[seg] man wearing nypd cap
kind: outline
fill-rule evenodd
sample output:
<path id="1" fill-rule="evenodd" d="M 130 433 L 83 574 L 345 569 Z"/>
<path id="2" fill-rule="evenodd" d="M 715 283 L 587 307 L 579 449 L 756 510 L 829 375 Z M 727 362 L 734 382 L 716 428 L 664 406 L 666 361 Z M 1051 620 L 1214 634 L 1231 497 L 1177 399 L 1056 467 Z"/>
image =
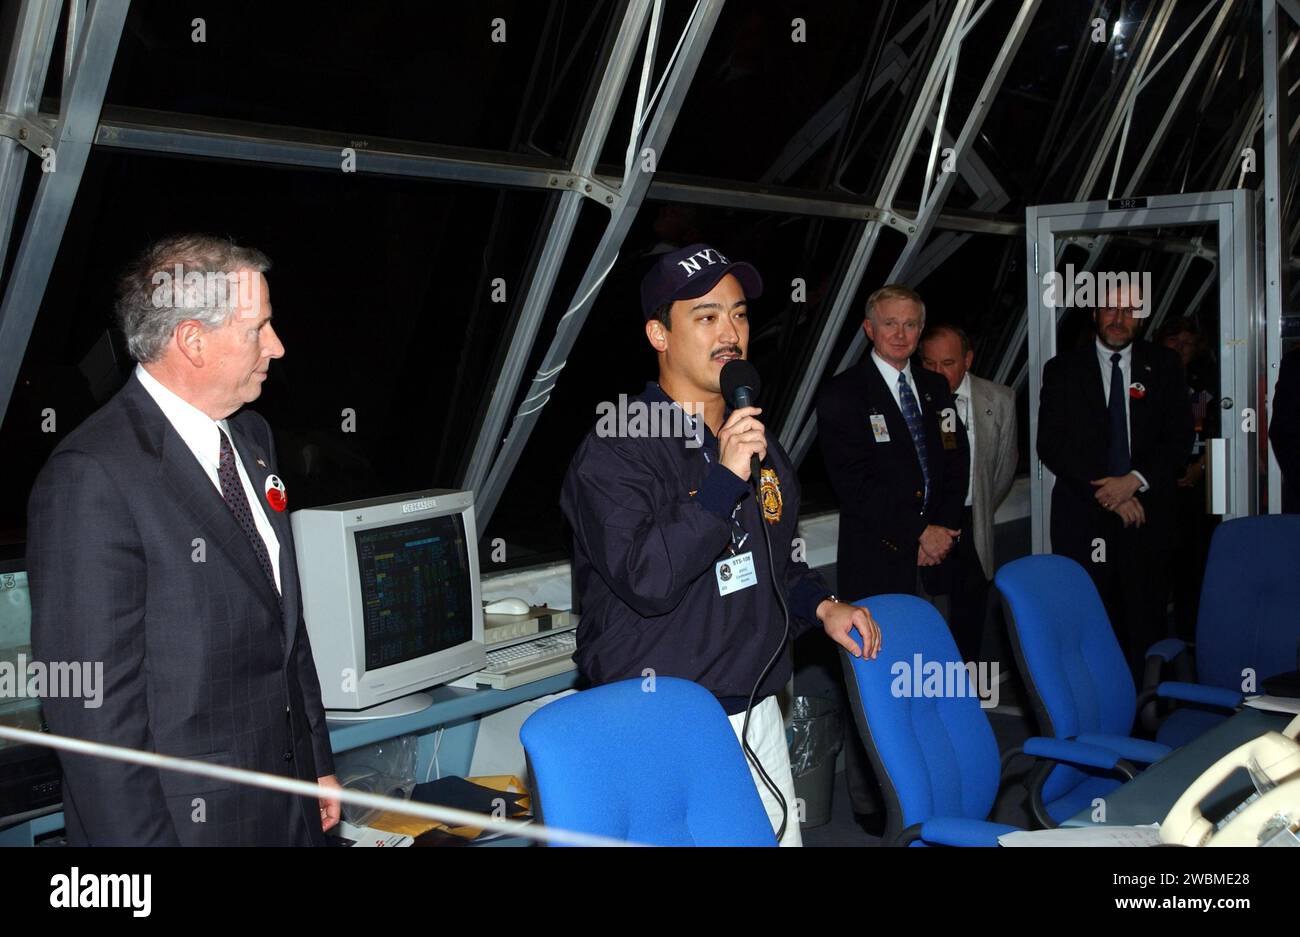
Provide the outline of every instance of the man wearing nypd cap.
<path id="1" fill-rule="evenodd" d="M 582 610 L 575 659 L 583 675 L 596 685 L 652 674 L 690 679 L 713 692 L 740 736 L 750 695 L 772 656 L 781 654 L 756 691 L 746 739 L 765 771 L 781 791 L 790 813 L 781 845 L 801 845 L 782 717 L 774 695 L 791 677 L 792 661 L 780 598 L 789 606 L 791 637 L 817 627 L 856 656 L 877 656 L 881 632 L 866 610 L 837 601 L 819 575 L 791 556 L 800 506 L 796 470 L 776 440 L 767 438 L 758 407 L 732 408 L 722 395 L 720 376 L 726 362 L 746 357 L 749 337 L 748 299 L 762 294 L 761 277 L 749 263 L 732 262 L 712 247 L 696 244 L 661 256 L 641 284 L 645 335 L 658 360 L 658 378 L 631 402 L 662 412 L 680 408 L 681 435 L 605 433 L 600 424 L 580 444 L 562 487 L 561 506 L 574 532 L 575 582 Z M 751 764 L 755 782 L 775 830 L 782 821 L 782 809 Z M 757 497 L 751 487 L 751 459 L 756 454 L 762 464 Z M 770 534 L 772 561 L 783 596 L 776 596 L 763 530 Z"/>

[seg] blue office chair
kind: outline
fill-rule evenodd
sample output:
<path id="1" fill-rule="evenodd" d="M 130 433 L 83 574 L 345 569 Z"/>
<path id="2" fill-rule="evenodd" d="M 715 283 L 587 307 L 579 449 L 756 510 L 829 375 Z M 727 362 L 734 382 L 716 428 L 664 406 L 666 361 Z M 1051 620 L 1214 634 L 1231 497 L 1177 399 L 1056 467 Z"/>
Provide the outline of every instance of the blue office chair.
<path id="1" fill-rule="evenodd" d="M 1114 753 L 1094 746 L 1045 738 L 1030 738 L 1022 747 L 1007 752 L 1000 765 L 997 744 L 976 694 L 975 682 L 966 680 L 961 658 L 947 625 L 933 606 L 914 595 L 887 594 L 859 601 L 880 624 L 884 637 L 881 653 L 875 660 L 858 659 L 841 650 L 849 700 L 859 732 L 881 787 L 887 815 L 883 841 L 886 845 L 996 846 L 998 836 L 1019 828 L 987 821 L 998 791 L 1002 768 L 1016 755 L 1023 753 L 1055 761 L 1063 760 L 1132 777 L 1135 771 Z M 932 681 L 937 667 L 941 679 Z"/>
<path id="2" fill-rule="evenodd" d="M 1024 557 L 1000 567 L 994 580 L 1002 595 L 1015 656 L 1042 733 L 1053 738 L 1078 741 L 1110 750 L 1131 763 L 1152 764 L 1170 752 L 1170 746 L 1131 737 L 1138 705 L 1134 681 L 1095 586 L 1082 566 L 1068 557 L 1046 554 Z M 1095 798 L 1103 798 L 1121 782 L 1111 774 L 1060 765 L 1035 780 L 1043 795 L 1033 801 L 1037 820 L 1051 826 L 1090 806 Z M 1178 685 L 1167 686 L 1169 698 L 1180 698 Z"/>
<path id="3" fill-rule="evenodd" d="M 632 679 L 592 688 L 550 703 L 530 716 L 519 732 L 529 762 L 535 813 L 547 825 L 651 845 L 676 846 L 701 845 L 776 846 L 776 838 L 736 736 L 722 707 L 711 693 L 688 680 L 657 676 L 650 691 L 645 681 Z M 797 822 L 792 804 L 789 822 Z"/>
<path id="4" fill-rule="evenodd" d="M 1226 718 L 1243 700 L 1243 673 L 1248 669 L 1254 672 L 1259 693 L 1264 679 L 1294 669 L 1300 632 L 1300 515 L 1267 515 L 1230 520 L 1218 525 L 1210 545 L 1198 613 L 1194 659 L 1195 682 L 1182 682 L 1178 677 L 1192 678 L 1192 649 L 1179 639 L 1165 639 L 1148 650 L 1148 686 L 1138 704 L 1146 716 L 1146 701 L 1152 694 L 1177 692 L 1182 700 L 1193 700 L 1194 706 L 1180 706 L 1159 723 L 1156 740 L 1178 748 Z M 1176 679 L 1160 683 L 1161 667 L 1151 667 L 1152 657 L 1168 665 Z"/>

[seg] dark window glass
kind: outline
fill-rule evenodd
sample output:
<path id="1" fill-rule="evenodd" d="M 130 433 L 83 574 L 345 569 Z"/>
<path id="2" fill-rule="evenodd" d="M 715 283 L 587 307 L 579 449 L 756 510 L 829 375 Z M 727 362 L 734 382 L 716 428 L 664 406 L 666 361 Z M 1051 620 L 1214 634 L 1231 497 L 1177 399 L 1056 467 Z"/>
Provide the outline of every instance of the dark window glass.
<path id="1" fill-rule="evenodd" d="M 29 486 L 54 445 L 119 388 L 133 366 L 112 334 L 114 280 L 125 263 L 152 239 L 185 231 L 209 231 L 261 249 L 274 262 L 268 276 L 277 331 L 286 347 L 253 407 L 271 420 L 292 508 L 434 487 L 455 487 L 460 460 L 506 340 L 531 260 L 531 246 L 554 197 L 543 193 L 212 162 L 186 161 L 95 151 L 89 162 L 0 434 L 7 464 L 0 527 L 21 537 Z M 57 433 L 41 432 L 44 409 L 55 410 Z M 503 282 L 505 302 L 492 302 L 496 278 Z"/>
<path id="2" fill-rule="evenodd" d="M 844 185 L 838 170 L 882 107 L 882 100 L 896 93 L 893 81 L 880 75 L 898 76 L 909 69 L 908 58 L 935 22 L 927 5 L 862 3 L 843 0 L 814 4 L 782 1 L 760 4 L 729 4 L 724 8 L 660 164 L 664 172 L 820 190 Z M 939 3 L 938 22 L 946 22 L 948 3 Z M 895 48 L 889 45 L 895 33 L 904 34 Z M 887 122 L 875 130 L 881 138 L 890 127 Z"/>
<path id="3" fill-rule="evenodd" d="M 603 60 L 601 48 L 617 3 L 508 0 L 488 6 L 476 3 L 268 3 L 257 0 L 194 3 L 154 0 L 131 5 L 106 98 L 108 104 L 237 120 L 531 154 L 564 155 Z M 194 19 L 203 19 L 204 42 L 196 42 Z"/>

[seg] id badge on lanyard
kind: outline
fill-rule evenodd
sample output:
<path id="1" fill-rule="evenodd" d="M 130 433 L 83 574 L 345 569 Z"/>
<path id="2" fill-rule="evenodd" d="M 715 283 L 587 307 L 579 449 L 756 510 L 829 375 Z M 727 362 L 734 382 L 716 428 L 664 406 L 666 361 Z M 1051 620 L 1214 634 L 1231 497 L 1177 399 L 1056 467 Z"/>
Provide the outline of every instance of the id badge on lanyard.
<path id="1" fill-rule="evenodd" d="M 720 596 L 725 596 L 735 592 L 744 590 L 757 584 L 757 574 L 752 551 L 739 552 L 749 538 L 749 533 L 742 528 L 737 520 L 737 514 L 740 508 L 739 503 L 733 511 L 732 518 L 733 528 L 731 534 L 731 542 L 728 546 L 728 555 L 715 564 L 715 576 Z"/>
<path id="2" fill-rule="evenodd" d="M 731 541 L 727 548 L 727 555 L 715 563 L 715 577 L 720 597 L 752 587 L 757 584 L 757 574 L 752 550 L 740 552 L 749 538 L 749 534 L 738 522 L 739 502 L 733 510 L 731 517 L 732 522 Z M 706 461 L 712 461 L 707 450 L 702 450 Z"/>

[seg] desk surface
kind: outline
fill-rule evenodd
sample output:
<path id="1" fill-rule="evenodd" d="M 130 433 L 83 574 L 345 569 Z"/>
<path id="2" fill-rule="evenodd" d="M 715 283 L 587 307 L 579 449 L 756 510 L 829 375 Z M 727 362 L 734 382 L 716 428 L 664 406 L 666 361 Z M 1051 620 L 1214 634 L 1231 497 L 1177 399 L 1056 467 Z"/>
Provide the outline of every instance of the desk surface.
<path id="1" fill-rule="evenodd" d="M 1261 711 L 1247 707 L 1188 744 L 1176 750 L 1106 797 L 1106 819 L 1103 825 L 1139 825 L 1162 822 L 1180 795 L 1207 769 L 1230 751 L 1268 731 L 1281 731 L 1293 717 L 1285 714 Z M 1094 826 L 1090 810 L 1085 810 L 1061 824 L 1065 827 Z"/>
<path id="2" fill-rule="evenodd" d="M 329 728 L 332 749 L 337 753 L 410 733 L 419 734 L 437 727 L 468 722 L 478 717 L 522 702 L 569 689 L 578 681 L 577 669 L 504 691 L 487 688 L 471 690 L 443 686 L 427 692 L 435 702 L 428 708 L 412 715 L 355 723 L 330 723 Z M 62 829 L 64 825 L 63 815 L 58 806 L 51 806 L 48 813 L 0 831 L 0 845 L 32 845 L 34 837 Z M 531 841 L 510 838 L 491 845 L 527 844 Z M 466 772 L 469 765 L 469 753 L 464 758 Z M 473 733 L 469 734 L 469 745 L 472 753 Z"/>
<path id="3" fill-rule="evenodd" d="M 487 688 L 465 689 L 443 686 L 426 692 L 433 698 L 433 704 L 421 712 L 408 715 L 362 722 L 341 722 L 328 724 L 332 749 L 337 753 L 410 733 L 418 734 L 432 728 L 457 723 L 533 699 L 572 688 L 578 679 L 577 669 L 507 690 L 498 690 Z"/>

